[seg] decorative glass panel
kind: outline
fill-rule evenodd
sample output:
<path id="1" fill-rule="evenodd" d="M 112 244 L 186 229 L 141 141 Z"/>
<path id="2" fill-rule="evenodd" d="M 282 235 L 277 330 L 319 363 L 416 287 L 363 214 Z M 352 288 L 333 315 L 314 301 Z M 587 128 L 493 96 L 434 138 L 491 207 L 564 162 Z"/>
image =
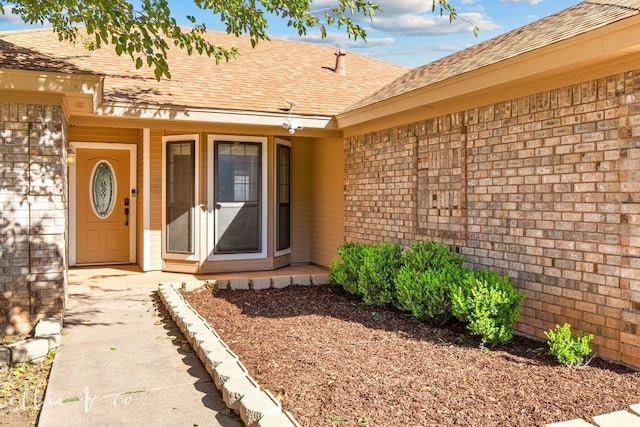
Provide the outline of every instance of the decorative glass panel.
<path id="1" fill-rule="evenodd" d="M 110 165 L 105 161 L 101 161 L 96 167 L 94 171 L 91 187 L 91 198 L 96 215 L 101 218 L 106 218 L 111 212 L 114 205 L 116 193 L 116 185 L 114 173 Z"/>

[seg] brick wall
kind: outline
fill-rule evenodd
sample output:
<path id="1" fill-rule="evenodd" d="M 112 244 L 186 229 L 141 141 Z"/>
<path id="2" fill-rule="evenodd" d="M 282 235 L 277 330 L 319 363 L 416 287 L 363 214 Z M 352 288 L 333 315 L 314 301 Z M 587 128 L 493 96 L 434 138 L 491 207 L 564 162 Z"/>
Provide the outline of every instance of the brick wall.
<path id="1" fill-rule="evenodd" d="M 0 333 L 26 333 L 38 319 L 43 317 L 62 316 L 65 296 L 66 222 L 66 178 L 64 148 L 64 119 L 61 107 L 51 106 L 0 103 L 0 280 Z"/>
<path id="2" fill-rule="evenodd" d="M 640 70 L 580 84 L 355 137 L 345 140 L 345 223 L 347 240 L 367 242 L 394 241 L 404 245 L 416 239 L 433 239 L 459 248 L 473 268 L 488 268 L 510 275 L 518 287 L 528 293 L 517 328 L 524 333 L 543 338 L 543 332 L 565 321 L 594 335 L 599 356 L 640 367 Z"/>

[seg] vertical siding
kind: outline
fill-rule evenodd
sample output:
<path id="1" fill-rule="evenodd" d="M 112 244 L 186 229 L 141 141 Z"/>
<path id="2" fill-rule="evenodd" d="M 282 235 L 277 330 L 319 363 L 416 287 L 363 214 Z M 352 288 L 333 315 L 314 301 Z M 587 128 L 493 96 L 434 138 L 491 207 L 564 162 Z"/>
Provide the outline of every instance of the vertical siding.
<path id="1" fill-rule="evenodd" d="M 150 167 L 150 210 L 151 214 L 150 219 L 150 251 L 151 269 L 158 270 L 162 268 L 161 244 L 162 214 L 162 141 L 163 131 L 159 130 L 151 130 L 150 141 L 150 157 L 149 161 Z"/>
<path id="2" fill-rule="evenodd" d="M 137 226 L 136 235 L 136 249 L 137 247 L 136 261 L 140 266 L 144 266 L 144 221 L 143 202 L 144 198 L 143 177 L 143 166 L 144 162 L 143 149 L 143 130 L 138 130 L 138 136 L 139 142 L 137 148 L 136 188 L 137 189 L 136 208 L 137 206 L 136 215 Z"/>
<path id="3" fill-rule="evenodd" d="M 313 156 L 311 169 L 313 178 L 311 208 L 312 213 L 311 236 L 311 262 L 323 266 L 329 266 L 332 259 L 337 256 L 337 248 L 344 240 L 344 152 L 342 139 L 323 139 L 314 141 L 312 147 Z"/>

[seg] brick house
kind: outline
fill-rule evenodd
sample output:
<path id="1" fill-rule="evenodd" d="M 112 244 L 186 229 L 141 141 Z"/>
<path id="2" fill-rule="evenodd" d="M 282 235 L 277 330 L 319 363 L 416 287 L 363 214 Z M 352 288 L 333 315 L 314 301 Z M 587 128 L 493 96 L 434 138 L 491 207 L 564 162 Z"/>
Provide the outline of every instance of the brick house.
<path id="1" fill-rule="evenodd" d="M 44 315 L 63 314 L 66 267 L 102 263 L 136 263 L 141 269 L 204 273 L 277 268 L 294 263 L 329 264 L 343 240 L 408 243 L 417 239 L 434 239 L 458 248 L 474 268 L 490 268 L 510 275 L 518 287 L 528 293 L 517 328 L 525 334 L 542 337 L 543 331 L 565 321 L 594 335 L 600 356 L 640 368 L 640 274 L 638 270 L 640 129 L 640 0 L 590 0 L 511 32 L 411 71 L 350 52 L 345 58 L 326 46 L 274 40 L 251 51 L 246 40 L 211 32 L 218 44 L 238 44 L 243 56 L 219 67 L 203 58 L 177 58 L 171 61 L 173 80 L 157 83 L 147 70 L 133 70 L 132 64 L 106 50 L 89 52 L 56 42 L 50 31 L 25 31 L 0 34 L 0 66 L 2 185 L 3 269 L 0 325 L 4 330 L 27 324 Z M 65 164 L 70 149 L 77 155 L 74 165 Z M 340 74 L 337 59 L 346 60 L 346 74 Z M 297 104 L 290 113 L 288 98 Z"/>

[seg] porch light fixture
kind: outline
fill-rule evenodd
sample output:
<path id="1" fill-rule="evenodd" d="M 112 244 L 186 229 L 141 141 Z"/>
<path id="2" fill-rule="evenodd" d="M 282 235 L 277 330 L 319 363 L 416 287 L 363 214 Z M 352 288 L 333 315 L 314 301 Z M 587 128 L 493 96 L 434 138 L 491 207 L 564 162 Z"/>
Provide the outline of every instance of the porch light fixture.
<path id="1" fill-rule="evenodd" d="M 297 103 L 293 101 L 289 100 L 285 100 L 289 105 L 289 109 L 287 118 L 285 118 L 282 124 L 283 128 L 288 130 L 291 135 L 295 134 L 296 130 L 303 130 L 303 125 L 295 119 L 291 117 L 293 112 L 294 108 L 297 107 Z"/>
<path id="2" fill-rule="evenodd" d="M 67 165 L 75 165 L 76 163 L 76 154 L 75 150 L 71 147 L 69 147 L 66 152 L 66 161 Z"/>

